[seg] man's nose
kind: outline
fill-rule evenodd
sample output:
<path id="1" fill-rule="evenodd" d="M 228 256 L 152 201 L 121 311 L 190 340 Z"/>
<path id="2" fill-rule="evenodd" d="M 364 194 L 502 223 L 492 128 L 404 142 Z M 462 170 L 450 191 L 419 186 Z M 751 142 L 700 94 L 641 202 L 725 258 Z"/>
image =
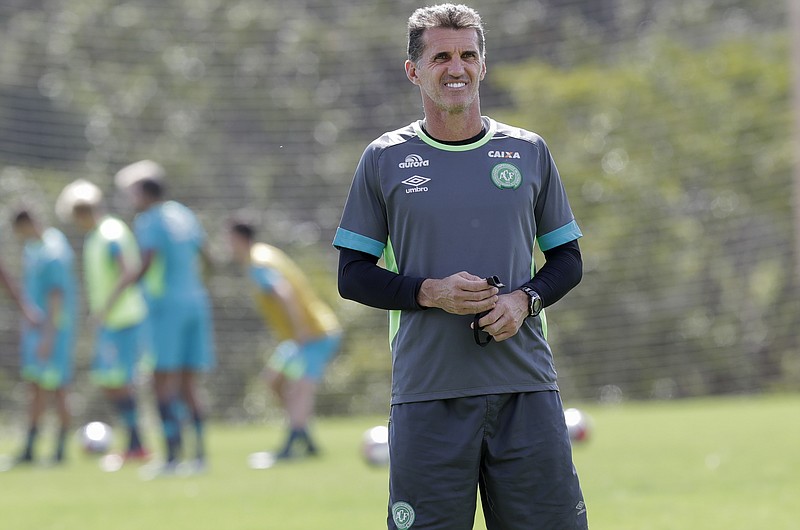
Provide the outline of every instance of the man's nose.
<path id="1" fill-rule="evenodd" d="M 448 69 L 448 74 L 454 77 L 459 77 L 463 74 L 465 70 L 464 63 L 460 57 L 456 57 L 449 62 Z"/>

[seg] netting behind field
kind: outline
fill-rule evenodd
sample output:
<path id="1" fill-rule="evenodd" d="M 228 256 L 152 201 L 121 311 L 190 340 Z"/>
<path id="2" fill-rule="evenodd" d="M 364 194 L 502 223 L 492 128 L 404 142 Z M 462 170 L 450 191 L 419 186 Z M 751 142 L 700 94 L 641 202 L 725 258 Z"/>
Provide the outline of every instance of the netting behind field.
<path id="1" fill-rule="evenodd" d="M 581 243 L 586 267 L 582 285 L 550 310 L 551 337 L 566 399 L 660 398 L 792 387 L 800 378 L 792 326 L 798 315 L 793 281 L 789 55 L 785 5 L 743 0 L 500 1 L 474 3 L 486 21 L 489 72 L 482 88 L 483 113 L 541 133 L 553 150 L 585 237 Z M 160 161 L 168 170 L 169 194 L 199 212 L 221 266 L 211 281 L 219 365 L 206 384 L 216 415 L 250 421 L 270 413 L 271 404 L 257 375 L 273 342 L 254 312 L 246 279 L 228 262 L 223 223 L 232 211 L 245 208 L 259 219 L 262 239 L 285 249 L 307 270 L 316 288 L 334 307 L 347 329 L 344 349 L 327 374 L 319 406 L 322 413 L 386 410 L 390 367 L 384 313 L 339 300 L 335 285 L 336 252 L 330 246 L 356 162 L 366 144 L 383 131 L 402 126 L 421 115 L 419 93 L 404 76 L 405 22 L 416 2 L 304 0 L 275 2 L 202 0 L 126 2 L 87 0 L 66 3 L 18 1 L 0 4 L 0 235 L 5 263 L 18 275 L 19 249 L 8 228 L 8 211 L 21 198 L 35 205 L 49 219 L 59 189 L 77 177 L 91 179 L 113 198 L 112 207 L 130 220 L 131 213 L 113 191 L 111 176 L 122 166 L 144 157 Z M 5 297 L 0 308 L 0 407 L 16 412 L 22 400 L 16 387 L 16 311 Z M 85 331 L 78 346 L 78 395 L 93 396 L 85 375 L 92 347 Z M 70 226 L 63 227 L 78 250 L 81 238 Z"/>

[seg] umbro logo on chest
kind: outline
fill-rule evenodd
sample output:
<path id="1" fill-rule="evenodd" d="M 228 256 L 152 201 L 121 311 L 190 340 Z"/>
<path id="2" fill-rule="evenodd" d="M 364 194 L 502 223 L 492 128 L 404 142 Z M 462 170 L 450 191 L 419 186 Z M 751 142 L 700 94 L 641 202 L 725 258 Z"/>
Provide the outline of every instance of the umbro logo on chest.
<path id="1" fill-rule="evenodd" d="M 412 193 L 425 192 L 429 191 L 427 186 L 424 185 L 431 181 L 430 178 L 418 175 L 415 175 L 400 182 L 406 186 L 405 192 L 408 194 Z"/>

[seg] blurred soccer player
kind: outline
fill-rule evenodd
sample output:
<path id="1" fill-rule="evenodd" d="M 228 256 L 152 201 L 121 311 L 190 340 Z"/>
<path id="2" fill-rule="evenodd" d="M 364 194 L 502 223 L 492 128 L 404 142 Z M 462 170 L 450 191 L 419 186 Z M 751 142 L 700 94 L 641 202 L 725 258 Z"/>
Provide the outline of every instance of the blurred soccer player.
<path id="1" fill-rule="evenodd" d="M 341 328 L 331 309 L 316 296 L 308 280 L 297 265 L 282 251 L 272 246 L 254 241 L 255 231 L 252 225 L 245 221 L 237 220 L 230 223 L 229 234 L 234 259 L 244 267 L 257 288 L 254 292 L 260 310 L 267 324 L 281 341 L 269 361 L 266 371 L 268 383 L 288 416 L 289 432 L 284 446 L 275 456 L 280 459 L 295 456 L 294 447 L 299 442 L 307 455 L 317 454 L 317 448 L 308 431 L 309 422 L 313 416 L 316 388 L 330 360 L 338 350 L 341 342 Z"/>
<path id="2" fill-rule="evenodd" d="M 73 357 L 76 322 L 76 279 L 74 271 L 74 255 L 65 236 L 55 228 L 42 226 L 31 212 L 23 209 L 15 214 L 12 221 L 15 234 L 24 243 L 23 260 L 23 299 L 44 317 L 38 327 L 24 321 L 21 341 L 22 377 L 30 383 L 31 391 L 27 437 L 24 449 L 18 458 L 18 462 L 32 462 L 34 458 L 34 447 L 40 423 L 49 397 L 54 396 L 60 427 L 53 462 L 58 463 L 63 461 L 67 432 L 71 418 L 67 402 L 67 387 L 73 372 Z"/>
<path id="3" fill-rule="evenodd" d="M 163 168 L 154 162 L 143 161 L 122 169 L 115 180 L 119 183 L 132 176 L 127 190 L 138 214 L 134 222 L 134 229 L 142 254 L 142 262 L 136 276 L 144 280 L 144 289 L 149 311 L 149 321 L 155 357 L 154 382 L 167 453 L 163 472 L 170 473 L 176 470 L 182 447 L 181 424 L 182 415 L 181 398 L 188 408 L 196 437 L 195 454 L 190 464 L 194 471 L 203 470 L 206 464 L 204 436 L 205 411 L 198 394 L 197 374 L 210 370 L 214 363 L 211 310 L 208 294 L 201 277 L 201 260 L 210 268 L 210 260 L 206 247 L 206 234 L 196 216 L 189 208 L 175 201 L 164 199 Z"/>
<path id="4" fill-rule="evenodd" d="M 128 433 L 128 444 L 123 456 L 123 460 L 143 460 L 150 455 L 142 445 L 134 385 L 134 379 L 144 346 L 143 324 L 147 315 L 147 307 L 139 286 L 133 282 L 141 264 L 139 250 L 134 235 L 124 222 L 104 212 L 102 192 L 96 185 L 80 178 L 64 188 L 56 204 L 56 210 L 63 221 L 70 220 L 86 235 L 83 250 L 84 274 L 90 312 L 95 335 L 95 345 L 91 376 L 117 410 Z"/>

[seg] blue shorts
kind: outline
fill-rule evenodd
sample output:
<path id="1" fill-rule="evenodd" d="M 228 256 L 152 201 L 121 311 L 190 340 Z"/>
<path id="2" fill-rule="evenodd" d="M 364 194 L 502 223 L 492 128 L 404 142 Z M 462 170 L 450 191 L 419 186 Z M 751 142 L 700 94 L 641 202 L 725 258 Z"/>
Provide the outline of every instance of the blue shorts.
<path id="1" fill-rule="evenodd" d="M 283 375 L 290 380 L 309 379 L 315 381 L 320 381 L 329 362 L 338 351 L 341 343 L 341 334 L 337 333 L 299 345 L 295 340 L 287 340 L 280 343 L 267 363 L 269 368 Z"/>
<path id="2" fill-rule="evenodd" d="M 212 322 L 210 306 L 207 297 L 191 301 L 151 303 L 148 321 L 148 326 L 154 358 L 154 371 L 159 372 L 188 371 L 199 372 L 212 370 L 215 363 Z"/>
<path id="3" fill-rule="evenodd" d="M 56 390 L 65 386 L 71 381 L 73 374 L 73 355 L 75 343 L 74 333 L 70 330 L 57 332 L 53 342 L 53 349 L 47 361 L 42 362 L 38 357 L 37 352 L 41 339 L 41 331 L 37 329 L 27 329 L 22 333 L 21 342 L 21 373 L 24 380 L 34 383 L 46 390 Z"/>
<path id="4" fill-rule="evenodd" d="M 105 388 L 121 388 L 130 385 L 133 381 L 144 350 L 144 341 L 143 326 L 139 324 L 128 327 L 114 330 L 104 327 L 99 329 L 96 336 L 94 357 L 91 370 L 91 377 L 94 383 Z"/>
<path id="5" fill-rule="evenodd" d="M 459 530 L 473 527 L 476 504 L 476 489 L 480 491 L 487 530 L 586 530 L 587 526 L 586 508 L 572 460 L 571 447 L 559 394 L 555 390 L 529 393 L 490 395 L 401 404 L 391 406 L 389 427 L 390 471 L 389 529 L 424 528 L 434 530 Z"/>

